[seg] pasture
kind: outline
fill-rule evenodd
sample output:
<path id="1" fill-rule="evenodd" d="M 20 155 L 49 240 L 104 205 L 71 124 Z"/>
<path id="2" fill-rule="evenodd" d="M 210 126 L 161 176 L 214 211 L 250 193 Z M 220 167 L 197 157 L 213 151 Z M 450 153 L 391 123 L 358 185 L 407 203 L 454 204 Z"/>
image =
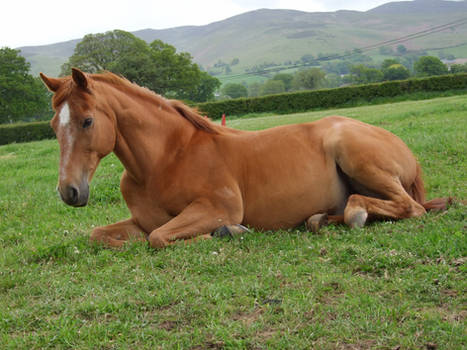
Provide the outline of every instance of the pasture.
<path id="1" fill-rule="evenodd" d="M 191 245 L 180 244 L 156 252 L 141 243 L 133 243 L 120 250 L 105 249 L 87 242 L 91 228 L 129 217 L 119 190 L 119 179 L 123 168 L 113 154 L 103 160 L 93 179 L 89 206 L 77 209 L 68 207 L 60 201 L 55 191 L 59 153 L 57 141 L 50 140 L 0 146 L 0 348 L 57 349 L 225 349 L 459 349 L 467 347 L 467 225 L 465 204 L 456 203 L 446 212 L 429 214 L 421 218 L 395 222 L 374 223 L 361 230 L 340 226 L 328 226 L 317 236 L 300 227 L 294 230 L 271 232 L 253 232 L 234 239 L 215 239 Z M 423 167 L 428 199 L 445 195 L 467 200 L 467 100 L 466 95 L 380 105 L 277 116 L 263 116 L 227 121 L 231 127 L 252 130 L 283 124 L 310 121 L 332 114 L 349 116 L 386 128 L 402 138 L 416 154 Z"/>

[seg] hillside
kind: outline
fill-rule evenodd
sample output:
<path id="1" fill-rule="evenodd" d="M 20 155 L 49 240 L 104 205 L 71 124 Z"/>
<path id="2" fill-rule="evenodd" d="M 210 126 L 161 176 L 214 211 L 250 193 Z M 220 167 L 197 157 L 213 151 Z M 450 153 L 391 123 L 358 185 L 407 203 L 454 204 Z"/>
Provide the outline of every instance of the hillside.
<path id="1" fill-rule="evenodd" d="M 467 5 L 465 1 L 418 0 L 388 3 L 365 12 L 349 11 L 310 13 L 292 10 L 278 10 L 262 9 L 249 12 L 203 26 L 186 26 L 161 30 L 147 29 L 133 32 L 139 37 L 149 42 L 159 39 L 174 45 L 178 50 L 190 52 L 196 61 L 205 67 L 210 67 L 220 60 L 229 62 L 234 58 L 239 58 L 240 62 L 238 69 L 266 62 L 282 63 L 287 60 L 297 60 L 305 54 L 338 53 L 429 29 L 435 26 L 448 23 L 467 17 Z M 33 72 L 43 71 L 50 74 L 57 74 L 61 65 L 73 52 L 74 47 L 80 40 L 72 40 L 65 42 L 42 46 L 20 48 L 24 56 L 31 62 Z M 425 49 L 455 46 L 465 42 L 467 37 L 467 25 L 449 28 L 442 32 L 405 42 L 404 45 L 410 49 Z M 462 53 L 467 50 L 465 45 Z"/>

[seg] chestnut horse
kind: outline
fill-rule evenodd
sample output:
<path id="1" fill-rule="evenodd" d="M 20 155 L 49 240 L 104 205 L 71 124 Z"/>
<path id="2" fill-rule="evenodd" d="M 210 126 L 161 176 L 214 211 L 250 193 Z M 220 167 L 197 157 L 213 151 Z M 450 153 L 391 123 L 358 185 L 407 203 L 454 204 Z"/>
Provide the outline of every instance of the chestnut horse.
<path id="1" fill-rule="evenodd" d="M 369 218 L 397 219 L 421 216 L 429 209 L 445 206 L 442 199 L 426 202 L 420 167 L 408 147 L 397 137 L 386 130 L 344 117 L 334 116 L 309 123 L 277 127 L 262 131 L 240 131 L 214 124 L 177 100 L 168 100 L 111 73 L 88 74 L 73 68 L 71 77 L 51 78 L 41 74 L 41 78 L 54 95 L 52 101 L 56 113 L 51 122 L 60 146 L 59 192 L 64 202 L 72 206 L 84 206 L 88 202 L 90 182 L 101 158 L 113 151 L 126 168 L 121 179 L 121 191 L 131 213 L 131 219 L 93 229 L 91 239 L 117 248 L 130 239 L 148 240 L 152 247 L 164 247 L 179 240 L 189 241 L 198 238 L 211 238 L 213 234 L 231 234 L 245 229 L 243 225 L 258 229 L 275 229 L 295 227 L 307 220 L 309 227 L 315 231 L 326 222 L 344 222 L 352 227 L 362 227 Z"/>

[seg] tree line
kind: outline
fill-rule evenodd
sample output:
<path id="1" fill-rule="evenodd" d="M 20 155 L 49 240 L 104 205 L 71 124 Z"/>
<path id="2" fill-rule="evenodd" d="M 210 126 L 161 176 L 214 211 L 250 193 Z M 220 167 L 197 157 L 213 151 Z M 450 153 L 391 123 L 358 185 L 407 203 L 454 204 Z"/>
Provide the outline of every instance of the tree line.
<path id="1" fill-rule="evenodd" d="M 458 73 L 467 72 L 467 64 L 454 64 L 449 67 L 442 62 L 438 57 L 430 56 L 421 56 L 413 63 L 413 71 L 410 70 L 397 59 L 392 58 L 384 60 L 379 67 L 372 66 L 368 64 L 362 63 L 355 64 L 347 63 L 345 69 L 346 74 L 326 73 L 326 66 L 314 67 L 310 68 L 306 67 L 300 69 L 294 73 L 277 73 L 263 83 L 255 82 L 249 84 L 243 83 L 228 83 L 224 85 L 221 90 L 221 98 L 255 97 L 286 92 L 324 88 L 332 88 L 345 85 L 375 83 L 378 82 L 396 80 L 404 80 L 412 76 L 417 77 L 423 77 L 453 73 Z"/>

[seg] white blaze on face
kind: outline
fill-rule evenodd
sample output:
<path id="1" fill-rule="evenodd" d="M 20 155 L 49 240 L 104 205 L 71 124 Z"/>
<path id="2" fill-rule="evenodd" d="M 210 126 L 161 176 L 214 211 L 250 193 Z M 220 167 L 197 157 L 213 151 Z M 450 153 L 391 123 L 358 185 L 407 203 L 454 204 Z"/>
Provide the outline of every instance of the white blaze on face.
<path id="1" fill-rule="evenodd" d="M 72 152 L 73 144 L 73 137 L 71 133 L 70 116 L 70 111 L 69 106 L 66 101 L 63 105 L 59 114 L 59 129 L 62 136 L 62 143 L 61 147 L 63 148 L 61 165 L 60 172 L 60 180 L 64 180 L 66 175 L 66 171 L 70 158 Z"/>
<path id="2" fill-rule="evenodd" d="M 70 112 L 69 107 L 67 102 L 65 102 L 59 114 L 59 123 L 61 127 L 68 125 L 70 121 Z"/>

